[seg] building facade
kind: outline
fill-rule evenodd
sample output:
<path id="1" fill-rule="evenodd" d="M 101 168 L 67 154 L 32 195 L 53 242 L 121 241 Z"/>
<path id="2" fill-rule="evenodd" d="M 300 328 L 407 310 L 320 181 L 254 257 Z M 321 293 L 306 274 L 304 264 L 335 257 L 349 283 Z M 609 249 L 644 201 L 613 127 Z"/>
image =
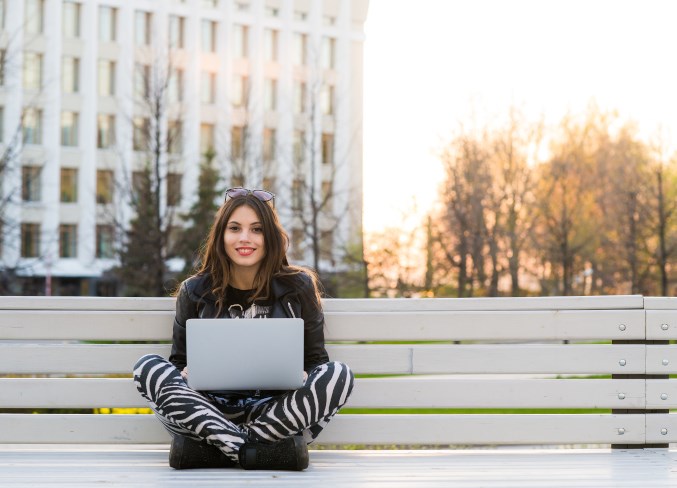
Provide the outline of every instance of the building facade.
<path id="1" fill-rule="evenodd" d="M 368 0 L 38 0 L 0 0 L 0 42 L 2 69 L 0 80 L 0 136 L 2 140 L 1 265 L 5 272 L 5 292 L 26 294 L 91 295 L 116 293 L 103 276 L 115 264 L 120 222 L 128 222 L 133 213 L 126 197 L 148 155 L 140 140 L 144 132 L 157 129 L 162 141 L 162 204 L 177 216 L 186 213 L 196 199 L 200 163 L 210 152 L 221 176 L 220 186 L 264 188 L 276 193 L 276 206 L 291 237 L 291 256 L 295 262 L 318 265 L 325 272 L 341 271 L 343 251 L 361 241 L 362 189 L 362 49 Z M 155 113 L 146 106 L 158 94 L 153 88 L 161 87 L 163 112 Z M 178 216 L 174 226 L 182 228 Z"/>

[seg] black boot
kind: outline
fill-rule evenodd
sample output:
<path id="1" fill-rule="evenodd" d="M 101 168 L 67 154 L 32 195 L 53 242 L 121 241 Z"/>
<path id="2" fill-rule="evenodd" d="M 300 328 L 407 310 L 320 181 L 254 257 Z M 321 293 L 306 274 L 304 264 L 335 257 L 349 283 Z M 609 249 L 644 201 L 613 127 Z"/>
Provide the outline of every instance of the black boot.
<path id="1" fill-rule="evenodd" d="M 264 470 L 281 470 L 300 471 L 308 467 L 309 463 L 309 457 L 306 442 L 302 436 L 293 436 L 274 443 L 268 444 L 249 442 L 245 443 L 239 450 L 239 461 L 241 468 L 249 470 L 257 469 Z"/>
<path id="2" fill-rule="evenodd" d="M 172 468 L 177 469 L 212 468 L 217 468 L 232 467 L 238 464 L 230 459 L 218 448 L 209 444 L 205 441 L 199 441 L 185 436 L 175 435 L 172 441 L 169 454 L 169 464 Z"/>

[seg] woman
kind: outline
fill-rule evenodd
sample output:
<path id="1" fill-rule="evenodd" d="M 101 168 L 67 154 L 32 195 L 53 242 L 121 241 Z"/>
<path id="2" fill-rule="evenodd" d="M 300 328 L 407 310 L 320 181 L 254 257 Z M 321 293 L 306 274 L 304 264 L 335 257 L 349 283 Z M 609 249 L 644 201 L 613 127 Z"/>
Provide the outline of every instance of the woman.
<path id="1" fill-rule="evenodd" d="M 241 465 L 244 469 L 275 469 L 302 470 L 308 466 L 307 444 L 313 441 L 329 421 L 346 402 L 353 388 L 353 374 L 347 366 L 338 362 L 330 362 L 324 344 L 324 319 L 315 275 L 309 270 L 287 264 L 286 253 L 288 238 L 274 209 L 274 195 L 266 190 L 227 189 L 225 202 L 218 211 L 202 253 L 200 270 L 183 283 L 178 292 L 171 354 L 168 361 L 157 355 L 145 355 L 135 365 L 134 378 L 137 389 L 148 401 L 151 408 L 173 437 L 169 462 L 176 469 Z M 186 381 L 189 374 L 186 359 L 186 320 L 193 318 L 211 318 L 216 317 L 301 317 L 304 321 L 304 385 L 296 391 L 247 391 L 213 392 L 191 390 Z M 233 345 L 223 344 L 224 355 Z"/>

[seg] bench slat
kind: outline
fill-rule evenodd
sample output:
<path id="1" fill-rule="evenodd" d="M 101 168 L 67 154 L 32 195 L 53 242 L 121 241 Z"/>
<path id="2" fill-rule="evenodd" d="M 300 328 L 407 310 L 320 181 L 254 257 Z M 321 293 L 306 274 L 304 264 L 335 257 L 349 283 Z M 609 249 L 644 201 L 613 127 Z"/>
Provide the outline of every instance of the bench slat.
<path id="1" fill-rule="evenodd" d="M 677 308 L 669 298 L 645 298 L 640 295 L 614 295 L 612 296 L 531 297 L 442 298 L 431 299 L 405 299 L 401 298 L 387 299 L 323 299 L 323 308 L 330 312 L 416 311 L 513 310 L 571 310 L 643 309 L 645 303 L 652 305 L 645 308 Z M 23 296 L 3 296 L 2 307 L 7 310 L 117 310 L 174 310 L 176 300 L 171 297 L 34 297 Z"/>
<path id="2" fill-rule="evenodd" d="M 644 310 L 589 310 L 583 311 L 428 312 L 327 313 L 326 340 L 331 341 L 421 341 L 481 340 L 487 341 L 510 340 L 538 341 L 543 340 L 630 340 L 645 339 Z M 170 340 L 173 317 L 172 311 L 9 311 L 0 311 L 0 339 L 19 340 Z"/>
<path id="3" fill-rule="evenodd" d="M 331 421 L 315 444 L 364 444 L 419 444 L 430 445 L 473 444 L 491 445 L 508 444 L 544 444 L 615 443 L 640 444 L 644 442 L 646 414 L 616 415 L 366 415 L 340 414 Z M 171 438 L 153 415 L 37 415 L 0 414 L 0 443 L 13 444 L 34 444 L 47 443 L 70 444 L 92 443 L 111 444 L 155 444 L 168 443 Z M 677 440 L 672 433 L 670 439 Z"/>
<path id="4" fill-rule="evenodd" d="M 631 379 L 617 380 L 577 380 L 525 379 L 477 380 L 438 378 L 358 379 L 348 406 L 358 408 L 578 408 L 631 409 L 644 408 L 644 381 Z M 7 408 L 90 408 L 113 407 L 147 407 L 146 403 L 139 394 L 130 378 L 86 378 L 0 378 L 0 404 Z M 675 397 L 663 403 L 669 406 L 676 406 Z"/>
<path id="5" fill-rule="evenodd" d="M 646 443 L 673 443 L 677 442 L 677 414 L 652 414 L 646 416 Z"/>
<path id="6" fill-rule="evenodd" d="M 390 340 L 395 341 L 418 340 L 425 341 L 466 340 L 494 341 L 503 340 L 524 340 L 528 341 L 576 339 L 585 340 L 626 340 L 645 339 L 644 310 L 591 310 L 585 311 L 456 312 L 411 312 L 381 313 L 372 315 L 361 313 L 344 313 L 333 315 L 328 319 L 329 339 L 338 341 L 363 340 L 367 341 Z"/>
<path id="7" fill-rule="evenodd" d="M 648 345 L 646 348 L 646 374 L 677 374 L 677 345 Z"/>
<path id="8" fill-rule="evenodd" d="M 647 340 L 673 340 L 677 339 L 677 310 L 646 310 L 646 330 Z"/>
<path id="9" fill-rule="evenodd" d="M 458 345 L 444 345 L 328 344 L 327 349 L 331 358 L 349 364 L 354 372 L 362 374 L 547 374 L 640 374 L 644 372 L 645 345 L 544 344 Z M 32 344 L 0 343 L 0 374 L 37 374 L 60 373 L 83 374 L 130 374 L 133 363 L 144 354 L 157 354 L 168 358 L 171 346 L 167 344 Z M 651 356 L 656 372 L 670 371 L 677 367 L 677 346 L 648 346 L 655 349 Z M 673 360 L 664 367 L 662 361 L 666 357 Z"/>
<path id="10" fill-rule="evenodd" d="M 647 408 L 660 409 L 664 409 L 675 408 L 677 401 L 677 381 L 665 379 L 661 380 L 657 379 L 646 380 L 646 398 Z"/>

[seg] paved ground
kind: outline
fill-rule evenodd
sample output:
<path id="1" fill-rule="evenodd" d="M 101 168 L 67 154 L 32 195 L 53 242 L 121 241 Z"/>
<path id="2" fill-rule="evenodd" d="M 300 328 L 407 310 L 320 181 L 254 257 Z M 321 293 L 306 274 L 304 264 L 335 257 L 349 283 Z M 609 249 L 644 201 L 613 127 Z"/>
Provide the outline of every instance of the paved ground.
<path id="1" fill-rule="evenodd" d="M 94 447 L 0 446 L 0 483 L 1 487 L 162 486 L 199 488 L 213 486 L 302 487 L 445 487 L 513 487 L 517 488 L 540 487 L 599 487 L 618 488 L 625 487 L 648 488 L 677 486 L 677 451 L 667 449 L 614 451 L 603 449 L 536 449 L 393 451 L 311 451 L 311 467 L 302 473 L 278 472 L 254 472 L 235 469 L 175 471 L 167 466 L 167 450 L 164 446 L 151 449 L 111 447 Z"/>

